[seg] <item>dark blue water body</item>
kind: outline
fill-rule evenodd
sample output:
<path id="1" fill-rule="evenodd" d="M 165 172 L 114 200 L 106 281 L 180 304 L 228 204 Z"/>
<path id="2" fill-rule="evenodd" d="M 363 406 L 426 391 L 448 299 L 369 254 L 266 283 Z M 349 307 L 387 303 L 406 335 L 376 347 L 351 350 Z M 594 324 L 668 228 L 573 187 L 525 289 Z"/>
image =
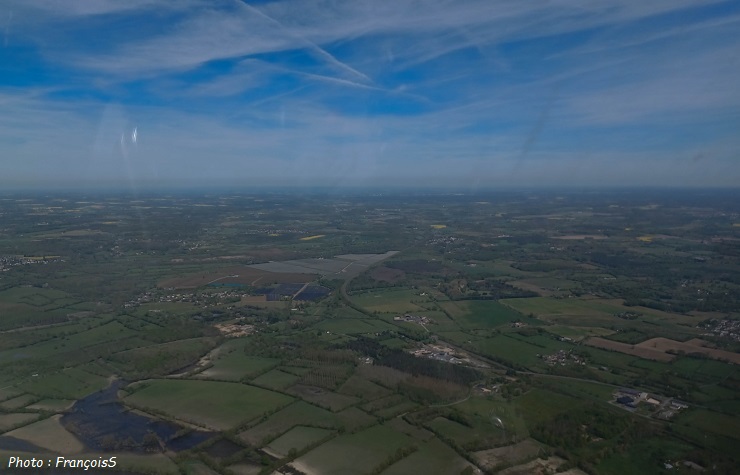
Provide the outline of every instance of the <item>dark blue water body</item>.
<path id="1" fill-rule="evenodd" d="M 292 296 L 297 292 L 302 289 L 305 284 L 301 283 L 294 284 L 279 284 L 272 292 L 283 295 L 288 295 Z"/>
<path id="2" fill-rule="evenodd" d="M 295 284 L 280 284 L 273 288 L 265 288 L 257 289 L 256 294 L 265 294 L 268 301 L 278 301 L 285 297 L 291 297 L 297 292 L 305 285 L 301 283 Z"/>
<path id="3" fill-rule="evenodd" d="M 203 431 L 192 431 L 179 437 L 170 440 L 166 442 L 166 446 L 170 450 L 177 452 L 190 449 L 213 438 L 217 434 Z"/>
<path id="4" fill-rule="evenodd" d="M 203 431 L 192 431 L 182 436 L 174 438 L 178 432 L 182 433 L 185 428 L 177 424 L 144 416 L 127 410 L 118 399 L 117 393 L 126 383 L 120 380 L 112 383 L 108 388 L 90 395 L 76 402 L 70 411 L 61 417 L 61 422 L 65 428 L 77 436 L 88 448 L 99 451 L 108 450 L 125 450 L 137 452 L 145 452 L 144 439 L 147 434 L 154 433 L 167 449 L 175 451 L 188 450 L 219 434 Z M 158 451 L 160 447 L 153 447 Z"/>
<path id="5" fill-rule="evenodd" d="M 306 301 L 310 301 L 319 300 L 327 296 L 331 291 L 331 289 L 322 286 L 316 285 L 310 285 L 296 296 L 294 300 Z"/>
<path id="6" fill-rule="evenodd" d="M 267 301 L 277 301 L 281 300 L 285 297 L 291 297 L 301 290 L 304 284 L 281 284 L 274 288 L 260 288 L 254 289 L 254 293 L 258 295 L 266 295 Z M 296 296 L 294 300 L 307 301 L 319 300 L 331 293 L 331 289 L 318 285 L 313 284 L 308 286 Z"/>
<path id="7" fill-rule="evenodd" d="M 31 453 L 35 453 L 46 452 L 46 450 L 32 443 L 10 436 L 0 436 L 0 450 L 4 450 L 12 452 L 17 451 Z"/>

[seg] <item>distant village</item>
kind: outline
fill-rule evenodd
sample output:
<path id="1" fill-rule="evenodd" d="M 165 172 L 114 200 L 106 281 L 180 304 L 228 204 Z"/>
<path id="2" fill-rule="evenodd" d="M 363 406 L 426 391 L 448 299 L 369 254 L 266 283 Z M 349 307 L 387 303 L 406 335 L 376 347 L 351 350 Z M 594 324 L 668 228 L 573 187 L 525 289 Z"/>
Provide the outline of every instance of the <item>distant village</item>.
<path id="1" fill-rule="evenodd" d="M 557 366 L 555 365 L 563 366 L 570 364 L 585 365 L 586 361 L 584 357 L 573 353 L 571 349 L 567 351 L 561 349 L 555 353 L 548 355 L 538 355 L 545 363 L 551 366 Z"/>
<path id="2" fill-rule="evenodd" d="M 711 336 L 729 339 L 736 342 L 740 342 L 740 320 L 728 319 L 711 319 L 699 325 L 706 330 L 705 336 Z"/>
<path id="3" fill-rule="evenodd" d="M 6 272 L 14 267 L 23 265 L 46 264 L 55 261 L 60 260 L 62 256 L 28 256 L 6 255 L 4 256 L 0 256 L 0 272 Z"/>
<path id="4" fill-rule="evenodd" d="M 224 291 L 208 293 L 180 293 L 160 295 L 158 292 L 148 291 L 135 298 L 124 303 L 124 308 L 134 308 L 143 304 L 156 302 L 163 303 L 172 303 L 176 302 L 189 303 L 205 308 L 218 306 L 227 303 L 233 303 L 249 295 L 242 291 L 230 289 Z"/>

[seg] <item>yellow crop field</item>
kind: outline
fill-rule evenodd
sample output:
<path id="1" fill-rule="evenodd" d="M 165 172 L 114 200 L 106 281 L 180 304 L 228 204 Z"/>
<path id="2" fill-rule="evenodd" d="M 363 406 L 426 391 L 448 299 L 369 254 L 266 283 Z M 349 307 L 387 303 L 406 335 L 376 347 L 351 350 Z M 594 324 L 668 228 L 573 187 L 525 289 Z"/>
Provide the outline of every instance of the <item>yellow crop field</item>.
<path id="1" fill-rule="evenodd" d="M 321 238 L 326 236 L 324 234 L 320 234 L 318 235 L 309 236 L 301 238 L 300 239 L 300 240 L 305 241 L 313 240 L 316 239 Z"/>

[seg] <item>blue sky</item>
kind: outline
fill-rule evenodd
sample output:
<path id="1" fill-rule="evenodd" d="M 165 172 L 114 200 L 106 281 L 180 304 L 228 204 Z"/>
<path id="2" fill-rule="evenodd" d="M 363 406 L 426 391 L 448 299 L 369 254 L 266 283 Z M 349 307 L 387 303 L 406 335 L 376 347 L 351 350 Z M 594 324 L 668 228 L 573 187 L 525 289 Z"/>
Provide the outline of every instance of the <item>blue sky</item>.
<path id="1" fill-rule="evenodd" d="M 740 182 L 740 2 L 683 0 L 615 1 L 429 0 L 265 1 L 45 0 L 7 0 L 0 4 L 0 188 L 53 187 L 286 186 L 447 186 L 474 189 L 508 186 L 738 186 Z"/>

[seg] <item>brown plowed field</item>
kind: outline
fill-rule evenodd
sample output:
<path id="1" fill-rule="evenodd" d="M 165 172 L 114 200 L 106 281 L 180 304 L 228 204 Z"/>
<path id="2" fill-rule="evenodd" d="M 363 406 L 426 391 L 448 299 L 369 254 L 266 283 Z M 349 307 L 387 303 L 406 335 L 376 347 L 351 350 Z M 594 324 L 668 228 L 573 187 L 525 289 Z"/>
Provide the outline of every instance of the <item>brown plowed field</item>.
<path id="1" fill-rule="evenodd" d="M 700 339 L 694 339 L 682 342 L 660 337 L 647 340 L 635 345 L 613 341 L 598 337 L 591 337 L 585 341 L 586 344 L 596 347 L 620 352 L 648 359 L 660 361 L 670 361 L 676 357 L 674 353 L 682 352 L 686 354 L 699 353 L 714 359 L 722 360 L 726 360 L 734 364 L 740 364 L 740 354 L 708 347 L 708 342 Z"/>
<path id="2" fill-rule="evenodd" d="M 676 357 L 661 350 L 648 347 L 641 347 L 638 345 L 634 345 L 610 340 L 598 337 L 592 337 L 587 339 L 584 343 L 588 345 L 609 350 L 616 351 L 648 359 L 667 362 L 675 358 Z"/>
<path id="3" fill-rule="evenodd" d="M 692 339 L 685 342 L 681 342 L 664 338 L 652 338 L 635 346 L 666 351 L 671 350 L 675 352 L 682 351 L 687 354 L 696 353 L 700 353 L 714 359 L 730 361 L 735 364 L 740 364 L 740 354 L 723 350 L 708 347 L 709 342 L 699 339 Z"/>

